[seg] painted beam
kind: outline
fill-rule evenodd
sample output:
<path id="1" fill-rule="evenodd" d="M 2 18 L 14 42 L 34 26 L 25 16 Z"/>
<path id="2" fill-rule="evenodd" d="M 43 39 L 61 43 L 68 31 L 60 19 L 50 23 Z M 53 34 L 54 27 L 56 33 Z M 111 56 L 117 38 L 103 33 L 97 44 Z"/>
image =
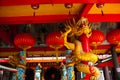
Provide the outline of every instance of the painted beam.
<path id="1" fill-rule="evenodd" d="M 26 58 L 26 61 L 30 63 L 37 62 L 61 62 L 67 59 L 65 58 L 67 57 L 58 57 L 58 61 L 56 58 L 57 57 L 32 57 L 30 58 Z M 7 63 L 9 61 L 8 58 L 1 58 L 0 61 L 0 63 Z"/>
<path id="2" fill-rule="evenodd" d="M 0 17 L 0 25 L 4 25 L 13 24 L 26 24 L 39 23 L 59 23 L 57 22 L 61 23 L 59 22 L 64 22 L 69 19 L 71 19 L 77 15 L 43 15 L 41 16 L 25 16 L 11 17 Z"/>
<path id="3" fill-rule="evenodd" d="M 58 4 L 71 3 L 120 3 L 120 0 L 0 0 L 0 6 L 10 6 L 19 5 L 23 5 L 36 4 L 53 4 L 51 5 Z"/>
<path id="4" fill-rule="evenodd" d="M 97 67 L 106 67 L 104 66 L 114 67 L 114 65 L 113 60 L 109 60 L 109 61 L 98 64 Z M 120 62 L 120 56 L 117 57 L 118 62 Z"/>
<path id="5" fill-rule="evenodd" d="M 28 57 L 35 56 L 35 57 L 38 56 L 49 56 L 49 55 L 53 56 L 51 55 L 55 56 L 56 52 L 54 49 L 47 47 L 34 47 L 27 50 L 27 55 Z M 19 51 L 23 50 L 19 48 L 0 48 L 0 57 L 7 57 L 11 55 L 16 55 L 20 52 Z M 65 47 L 60 49 L 59 48 L 58 54 L 60 55 L 64 55 L 65 53 L 65 49 L 66 51 Z"/>
<path id="6" fill-rule="evenodd" d="M 63 24 L 66 20 L 71 19 L 74 17 L 76 18 L 81 16 L 77 15 L 66 15 L 62 14 L 64 15 L 49 15 L 35 16 L 27 16 L 13 17 L 0 17 L 0 25 L 4 25 L 15 24 L 25 24 L 40 23 L 58 23 L 59 21 L 59 23 L 63 22 Z M 86 15 L 83 13 L 86 18 L 88 18 L 89 22 L 120 22 L 120 14 L 103 14 L 105 15 L 99 14 L 90 14 Z"/>
<path id="7" fill-rule="evenodd" d="M 90 14 L 86 15 L 86 18 L 88 18 L 89 22 L 120 22 L 120 14 L 103 14 L 105 15 L 99 14 Z"/>
<path id="8" fill-rule="evenodd" d="M 87 20 L 90 22 L 120 22 L 120 14 L 103 14 L 103 16 L 101 12 L 101 14 L 89 14 L 90 9 L 92 8 L 94 4 L 87 4 L 84 9 L 81 16 L 83 16 L 89 19 Z"/>
<path id="9" fill-rule="evenodd" d="M 27 50 L 28 51 L 53 51 L 55 50 L 49 47 L 33 47 Z M 21 50 L 23 49 L 17 48 L 0 48 L 0 52 L 16 52 Z M 112 47 L 109 45 L 100 45 L 99 47 L 98 45 L 96 49 L 94 49 L 94 47 L 91 46 L 92 51 L 93 49 L 95 50 L 99 50 L 102 49 L 100 50 L 109 49 Z M 67 49 L 64 47 L 60 49 L 59 50 L 63 51 Z M 119 45 L 118 47 L 115 48 L 118 49 L 120 48 L 120 47 Z"/>
<path id="10" fill-rule="evenodd" d="M 33 47 L 27 50 L 27 54 L 31 55 L 35 55 L 36 56 L 44 54 L 45 55 L 49 55 L 47 54 L 52 55 L 56 53 L 54 49 L 47 47 Z M 18 48 L 0 48 L 0 57 L 6 57 L 6 56 L 18 54 L 19 50 L 20 51 L 22 50 Z M 110 53 L 109 49 L 112 47 L 109 45 L 102 45 L 98 46 L 95 50 L 94 47 L 91 46 L 91 48 L 93 51 L 93 53 L 98 54 L 104 54 L 108 53 L 106 54 Z M 66 48 L 64 47 L 60 49 L 59 49 L 58 53 L 60 54 L 64 54 L 66 50 Z M 120 50 L 120 46 L 118 46 L 117 48 L 116 46 L 116 50 L 119 54 Z"/>
<path id="11" fill-rule="evenodd" d="M 81 10 L 79 13 L 81 16 L 86 17 L 87 14 L 88 16 L 88 13 L 94 4 L 86 4 L 81 14 Z"/>
<path id="12" fill-rule="evenodd" d="M 52 48 L 48 47 L 33 47 L 29 49 L 26 50 L 29 51 L 56 51 Z M 10 52 L 15 52 L 23 50 L 19 48 L 14 47 L 16 48 L 0 48 L 0 52 L 5 52 L 3 51 Z M 64 47 L 58 50 L 64 51 L 65 49 L 65 47 Z"/>

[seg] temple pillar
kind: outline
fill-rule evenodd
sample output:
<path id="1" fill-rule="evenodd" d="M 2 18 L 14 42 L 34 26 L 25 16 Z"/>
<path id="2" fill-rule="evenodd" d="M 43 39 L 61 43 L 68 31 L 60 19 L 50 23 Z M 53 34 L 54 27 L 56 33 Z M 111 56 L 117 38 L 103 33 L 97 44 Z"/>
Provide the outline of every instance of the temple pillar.
<path id="1" fill-rule="evenodd" d="M 75 80 L 75 76 L 74 65 L 72 66 L 67 67 L 67 80 Z M 72 60 L 70 58 L 72 54 L 72 51 L 70 50 L 66 50 L 66 62 L 67 64 L 72 62 Z"/>
<path id="2" fill-rule="evenodd" d="M 22 51 L 20 51 L 19 54 L 20 62 L 18 63 L 21 63 L 17 65 L 18 75 L 17 73 L 18 79 L 19 80 L 25 80 L 25 76 L 26 64 L 26 52 Z"/>
<path id="3" fill-rule="evenodd" d="M 105 80 L 110 80 L 109 68 L 110 67 L 106 66 L 104 68 L 105 76 Z"/>
<path id="4" fill-rule="evenodd" d="M 113 62 L 113 64 L 115 69 L 115 73 L 118 80 L 120 80 L 120 69 L 118 61 L 117 54 L 114 47 L 111 47 L 111 51 Z"/>

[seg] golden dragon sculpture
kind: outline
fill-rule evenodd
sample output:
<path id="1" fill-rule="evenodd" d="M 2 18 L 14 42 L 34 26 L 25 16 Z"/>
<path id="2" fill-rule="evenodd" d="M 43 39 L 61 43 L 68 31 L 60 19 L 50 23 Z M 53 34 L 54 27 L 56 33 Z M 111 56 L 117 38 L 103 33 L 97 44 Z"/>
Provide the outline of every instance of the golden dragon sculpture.
<path id="1" fill-rule="evenodd" d="M 88 20 L 86 18 L 82 17 L 76 24 L 75 19 L 73 19 L 73 23 L 69 22 L 71 21 L 66 22 L 65 27 L 66 25 L 65 32 L 62 32 L 62 34 L 60 38 L 64 38 L 64 46 L 69 49 L 72 50 L 72 55 L 70 59 L 73 61 L 71 62 L 66 64 L 67 68 L 69 66 L 74 66 L 75 64 L 75 68 L 76 67 L 78 71 L 83 72 L 89 74 L 91 74 L 90 80 L 98 80 L 99 76 L 100 76 L 100 72 L 99 69 L 93 66 L 82 63 L 82 61 L 86 61 L 90 62 L 95 63 L 97 62 L 98 58 L 96 54 L 92 53 L 92 51 L 87 53 L 83 51 L 82 45 L 80 41 L 75 39 L 73 40 L 75 41 L 69 42 L 67 41 L 67 37 L 79 36 L 83 34 L 86 34 L 88 37 L 91 36 L 92 33 L 91 32 L 92 30 L 89 23 L 88 24 Z M 74 80 L 73 78 L 72 80 Z"/>

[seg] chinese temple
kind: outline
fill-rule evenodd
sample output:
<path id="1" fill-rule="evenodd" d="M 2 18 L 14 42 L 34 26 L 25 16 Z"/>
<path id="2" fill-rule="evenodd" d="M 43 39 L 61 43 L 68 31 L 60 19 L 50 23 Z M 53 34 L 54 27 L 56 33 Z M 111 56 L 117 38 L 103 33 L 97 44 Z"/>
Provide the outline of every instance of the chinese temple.
<path id="1" fill-rule="evenodd" d="M 0 80 L 120 80 L 120 22 L 120 0 L 0 0 Z"/>

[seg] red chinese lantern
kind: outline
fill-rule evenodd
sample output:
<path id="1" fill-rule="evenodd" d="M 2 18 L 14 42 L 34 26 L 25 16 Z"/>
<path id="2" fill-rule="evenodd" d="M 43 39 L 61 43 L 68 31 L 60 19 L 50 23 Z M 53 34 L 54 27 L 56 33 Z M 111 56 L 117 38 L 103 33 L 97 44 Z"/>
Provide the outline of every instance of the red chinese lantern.
<path id="1" fill-rule="evenodd" d="M 120 44 L 120 30 L 118 29 L 110 31 L 107 35 L 107 41 L 111 44 L 118 44 L 116 45 Z"/>
<path id="2" fill-rule="evenodd" d="M 34 47 L 35 41 L 34 35 L 33 37 L 31 34 L 26 33 L 22 33 L 20 34 L 19 34 L 15 37 L 14 42 L 14 43 L 16 46 L 25 50 L 31 48 L 33 45 Z"/>
<path id="3" fill-rule="evenodd" d="M 16 36 L 14 40 L 14 44 L 18 47 L 22 49 L 23 49 L 23 51 L 22 56 L 21 56 L 23 60 L 25 65 L 26 65 L 26 49 L 28 49 L 32 47 L 33 45 L 34 47 L 35 42 L 35 38 L 30 34 L 26 33 L 22 33 L 17 35 Z"/>
<path id="4" fill-rule="evenodd" d="M 105 37 L 104 33 L 98 30 L 94 30 L 93 29 L 92 34 L 89 39 L 90 39 L 90 42 L 92 46 L 96 46 L 101 44 L 105 39 Z"/>
<path id="5" fill-rule="evenodd" d="M 59 32 L 51 32 L 51 33 L 47 35 L 46 40 L 46 44 L 50 47 L 56 50 L 56 58 L 58 61 L 58 52 L 57 54 L 58 50 L 58 49 L 62 48 L 64 45 L 64 39 L 59 37 L 61 36 L 61 33 Z"/>
<path id="6" fill-rule="evenodd" d="M 62 47 L 64 44 L 64 39 L 62 37 L 60 40 L 61 33 L 59 32 L 51 32 L 51 33 L 47 35 L 46 39 L 46 43 L 48 46 L 52 46 L 51 45 L 56 47 L 61 45 Z"/>

